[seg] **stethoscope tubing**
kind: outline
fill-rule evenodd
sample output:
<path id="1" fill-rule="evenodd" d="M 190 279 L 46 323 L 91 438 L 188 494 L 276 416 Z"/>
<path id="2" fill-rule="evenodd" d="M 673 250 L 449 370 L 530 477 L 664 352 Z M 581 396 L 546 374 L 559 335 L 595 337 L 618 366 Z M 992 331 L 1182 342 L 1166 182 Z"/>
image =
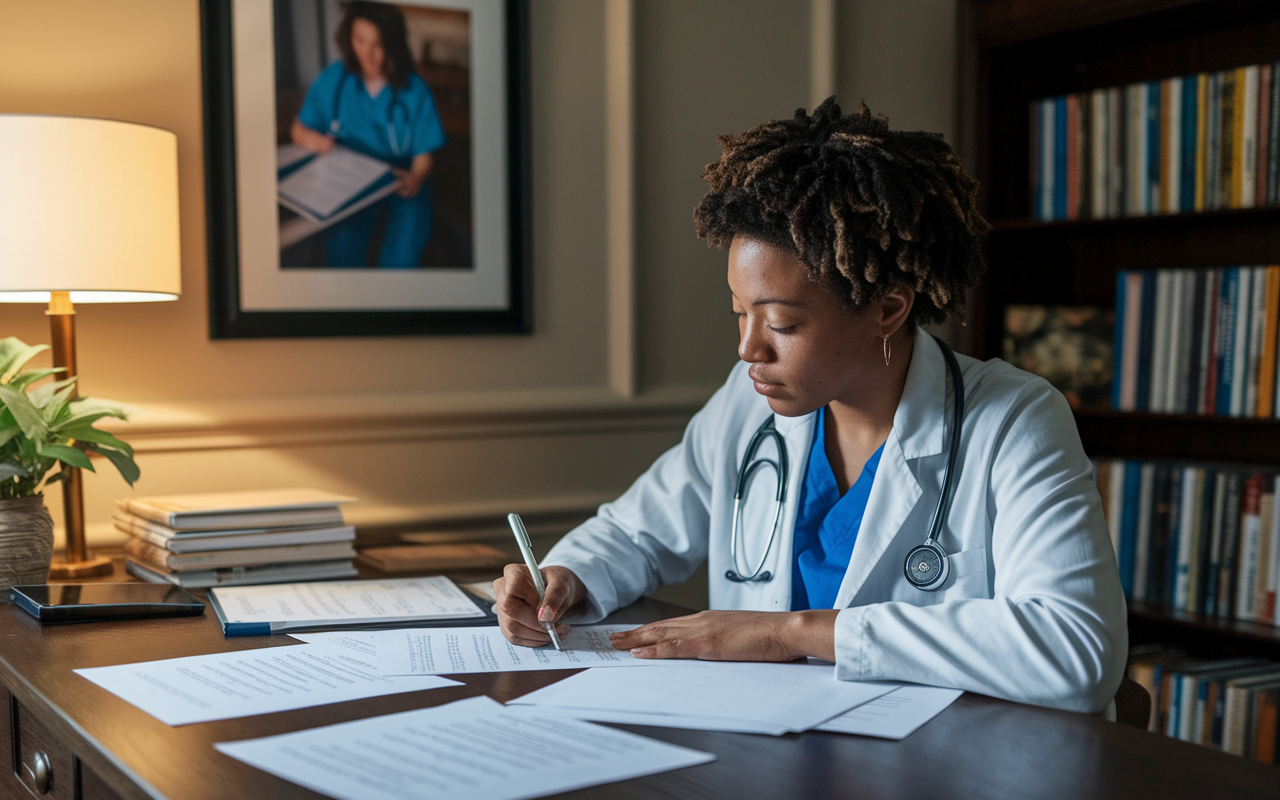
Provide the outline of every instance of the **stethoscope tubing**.
<path id="1" fill-rule="evenodd" d="M 386 113 L 386 127 L 390 146 L 393 154 L 397 157 L 401 157 L 408 153 L 412 140 L 412 117 L 398 90 L 394 87 L 389 87 L 392 93 L 392 98 Z M 342 134 L 341 112 L 342 100 L 342 93 L 347 81 L 354 77 L 344 68 L 334 91 L 333 110 L 329 126 L 330 132 L 336 137 L 340 138 Z M 394 117 L 397 105 L 403 113 L 406 130 L 406 136 L 402 146 L 396 133 Z M 420 97 L 418 110 L 420 113 L 424 99 Z"/>

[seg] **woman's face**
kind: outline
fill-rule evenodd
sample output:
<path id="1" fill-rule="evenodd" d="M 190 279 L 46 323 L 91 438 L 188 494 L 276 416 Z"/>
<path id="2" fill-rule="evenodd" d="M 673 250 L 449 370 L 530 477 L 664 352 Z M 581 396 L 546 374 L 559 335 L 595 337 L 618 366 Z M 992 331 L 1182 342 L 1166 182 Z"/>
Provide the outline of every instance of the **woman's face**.
<path id="1" fill-rule="evenodd" d="M 361 67 L 364 80 L 385 79 L 384 70 L 385 55 L 379 30 L 375 24 L 363 18 L 357 18 L 352 21 L 351 34 L 351 43 L 355 56 Z"/>
<path id="2" fill-rule="evenodd" d="M 862 388 L 884 383 L 885 366 L 882 351 L 880 306 L 852 313 L 843 311 L 837 298 L 807 278 L 805 267 L 795 256 L 758 240 L 737 236 L 729 248 L 728 279 L 740 331 L 739 357 L 751 365 L 749 371 L 757 392 L 766 397 L 773 412 L 790 417 L 811 413 L 837 399 L 855 397 Z"/>

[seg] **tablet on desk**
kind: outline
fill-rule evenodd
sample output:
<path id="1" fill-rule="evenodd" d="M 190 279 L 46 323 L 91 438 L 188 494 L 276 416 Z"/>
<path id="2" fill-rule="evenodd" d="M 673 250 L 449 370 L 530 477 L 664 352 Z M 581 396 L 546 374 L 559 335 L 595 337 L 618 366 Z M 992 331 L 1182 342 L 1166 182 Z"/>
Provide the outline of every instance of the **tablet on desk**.
<path id="1" fill-rule="evenodd" d="M 94 583 L 90 584 L 58 584 L 18 585 L 10 587 L 9 600 L 43 623 L 89 622 L 130 618 L 144 618 L 201 615 L 205 604 L 187 591 L 171 585 L 139 583 Z"/>

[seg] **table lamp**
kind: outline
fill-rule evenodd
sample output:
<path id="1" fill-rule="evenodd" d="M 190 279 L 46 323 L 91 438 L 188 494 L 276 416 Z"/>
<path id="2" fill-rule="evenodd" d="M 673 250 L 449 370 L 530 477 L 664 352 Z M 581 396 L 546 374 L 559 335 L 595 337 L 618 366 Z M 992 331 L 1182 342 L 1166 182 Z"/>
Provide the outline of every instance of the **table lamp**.
<path id="1" fill-rule="evenodd" d="M 133 123 L 74 117 L 0 114 L 0 302 L 48 303 L 53 364 L 66 370 L 62 377 L 77 376 L 74 303 L 172 301 L 180 295 L 180 264 L 176 136 L 171 132 Z M 51 577 L 74 578 L 111 573 L 111 559 L 90 557 L 85 540 L 83 498 L 80 470 L 62 465 L 67 474 L 63 487 L 67 553 L 65 562 L 54 562 Z"/>

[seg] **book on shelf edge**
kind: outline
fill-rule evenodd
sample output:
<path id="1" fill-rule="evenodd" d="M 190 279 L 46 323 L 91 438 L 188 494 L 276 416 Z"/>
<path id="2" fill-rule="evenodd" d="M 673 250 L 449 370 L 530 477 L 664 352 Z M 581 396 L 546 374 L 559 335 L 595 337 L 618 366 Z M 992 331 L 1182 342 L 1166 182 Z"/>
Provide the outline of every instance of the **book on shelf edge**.
<path id="1" fill-rule="evenodd" d="M 207 569 L 241 566 L 257 566 L 276 563 L 353 559 L 356 554 L 350 541 L 345 541 L 311 544 L 226 550 L 177 554 L 137 538 L 131 537 L 125 544 L 126 554 L 136 561 L 156 568 L 179 572 L 188 570 Z"/>
<path id="2" fill-rule="evenodd" d="M 340 505 L 356 501 L 353 497 L 308 488 L 293 488 L 131 498 L 118 498 L 116 502 L 120 511 L 178 530 L 210 530 L 222 528 L 242 528 L 342 524 Z"/>
<path id="3" fill-rule="evenodd" d="M 117 513 L 113 518 L 115 529 L 174 553 L 183 553 L 332 542 L 353 541 L 355 537 L 355 528 L 349 525 L 274 529 L 268 528 L 250 529 L 243 531 L 180 532 L 130 515 Z"/>

